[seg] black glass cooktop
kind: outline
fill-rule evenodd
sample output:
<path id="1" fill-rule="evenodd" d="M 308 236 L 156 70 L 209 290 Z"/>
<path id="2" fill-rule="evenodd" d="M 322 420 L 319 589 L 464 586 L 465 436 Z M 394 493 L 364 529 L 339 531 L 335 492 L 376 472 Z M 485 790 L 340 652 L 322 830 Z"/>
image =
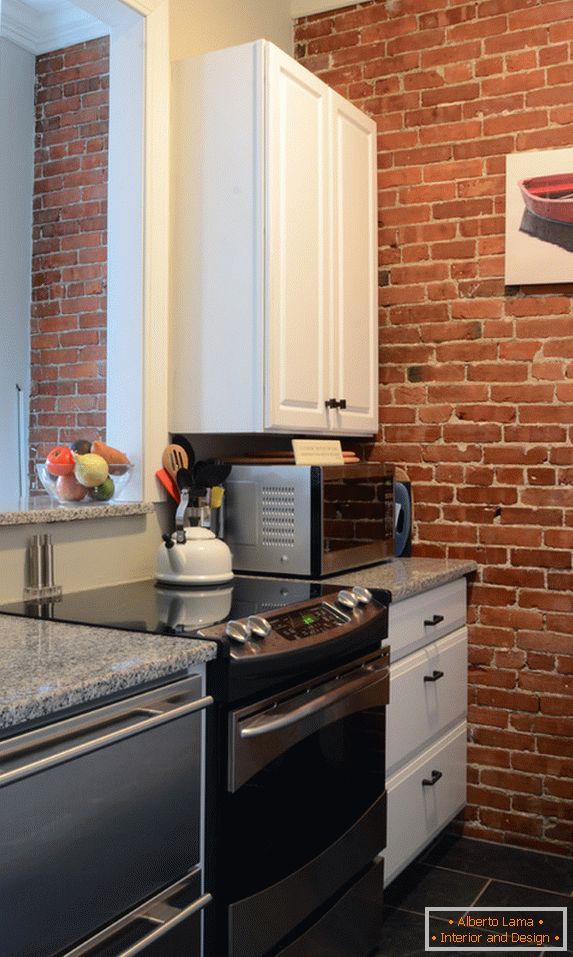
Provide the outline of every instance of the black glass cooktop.
<path id="1" fill-rule="evenodd" d="M 226 585 L 180 589 L 156 584 L 154 580 L 149 580 L 64 594 L 63 599 L 52 602 L 18 602 L 0 606 L 0 613 L 73 623 L 159 634 L 196 635 L 201 628 L 232 618 L 237 619 L 257 614 L 261 615 L 297 603 L 338 591 L 340 586 L 293 580 L 282 580 L 248 577 L 236 577 Z"/>

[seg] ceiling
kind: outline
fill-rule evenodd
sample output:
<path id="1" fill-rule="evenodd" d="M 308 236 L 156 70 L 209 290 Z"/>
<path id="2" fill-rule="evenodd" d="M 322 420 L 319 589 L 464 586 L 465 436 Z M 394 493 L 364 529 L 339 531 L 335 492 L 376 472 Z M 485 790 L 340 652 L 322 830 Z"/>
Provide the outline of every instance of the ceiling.
<path id="1" fill-rule="evenodd" d="M 89 40 L 107 34 L 109 30 L 101 21 L 70 0 L 0 0 L 0 34 L 19 46 L 36 55 Z"/>

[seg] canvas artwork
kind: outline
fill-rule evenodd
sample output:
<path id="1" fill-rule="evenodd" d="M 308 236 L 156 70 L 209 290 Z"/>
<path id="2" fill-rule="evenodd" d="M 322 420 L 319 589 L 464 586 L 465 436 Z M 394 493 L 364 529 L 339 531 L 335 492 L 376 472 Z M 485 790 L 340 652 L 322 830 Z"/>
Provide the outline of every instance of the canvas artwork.
<path id="1" fill-rule="evenodd" d="M 506 157 L 506 214 L 505 279 L 506 285 L 573 282 L 573 148 L 512 154 Z"/>

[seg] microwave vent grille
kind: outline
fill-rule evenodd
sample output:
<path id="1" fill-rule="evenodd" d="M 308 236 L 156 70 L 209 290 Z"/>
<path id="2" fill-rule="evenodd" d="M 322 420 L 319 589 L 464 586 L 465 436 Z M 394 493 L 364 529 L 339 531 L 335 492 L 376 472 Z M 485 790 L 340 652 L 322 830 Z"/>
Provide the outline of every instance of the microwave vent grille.
<path id="1" fill-rule="evenodd" d="M 295 487 L 291 485 L 261 486 L 261 544 L 283 547 L 294 547 L 295 541 Z"/>

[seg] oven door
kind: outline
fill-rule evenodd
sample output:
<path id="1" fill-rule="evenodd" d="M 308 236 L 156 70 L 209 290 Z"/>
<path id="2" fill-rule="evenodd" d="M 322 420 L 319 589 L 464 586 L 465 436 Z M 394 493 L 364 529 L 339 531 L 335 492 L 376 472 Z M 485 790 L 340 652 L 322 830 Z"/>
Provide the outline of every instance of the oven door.
<path id="1" fill-rule="evenodd" d="M 230 714 L 228 783 L 225 841 L 226 875 L 226 898 L 229 904 L 229 954 L 233 957 L 260 957 L 291 935 L 302 922 L 332 899 L 362 872 L 385 845 L 386 825 L 385 765 L 384 756 L 385 714 L 389 685 L 387 652 L 377 653 L 263 703 Z"/>

